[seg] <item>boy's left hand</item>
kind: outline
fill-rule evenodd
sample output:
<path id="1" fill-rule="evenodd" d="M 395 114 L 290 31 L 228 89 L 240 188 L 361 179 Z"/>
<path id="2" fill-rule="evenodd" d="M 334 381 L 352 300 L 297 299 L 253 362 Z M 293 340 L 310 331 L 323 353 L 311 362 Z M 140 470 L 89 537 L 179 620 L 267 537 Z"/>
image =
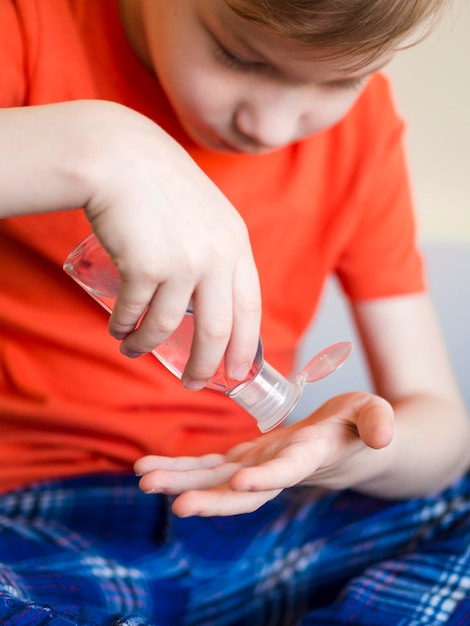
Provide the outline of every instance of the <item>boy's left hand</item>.
<path id="1" fill-rule="evenodd" d="M 354 392 L 332 398 L 307 418 L 283 428 L 278 428 L 252 441 L 237 445 L 224 455 L 212 454 L 199 457 L 180 457 L 174 458 L 154 456 L 143 457 L 135 463 L 135 472 L 141 476 L 140 487 L 147 493 L 179 494 L 173 504 L 173 511 L 180 516 L 223 516 L 252 512 L 279 494 L 283 489 L 297 485 L 314 485 L 332 489 L 353 487 L 373 479 L 382 468 L 378 450 L 389 445 L 393 436 L 393 410 L 385 400 L 371 394 Z"/>

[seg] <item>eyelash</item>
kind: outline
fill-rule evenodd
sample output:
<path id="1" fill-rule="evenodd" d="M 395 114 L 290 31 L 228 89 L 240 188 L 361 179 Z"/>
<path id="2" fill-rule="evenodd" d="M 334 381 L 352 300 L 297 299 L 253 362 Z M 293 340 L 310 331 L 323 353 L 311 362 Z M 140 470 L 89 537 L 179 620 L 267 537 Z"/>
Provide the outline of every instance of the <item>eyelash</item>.
<path id="1" fill-rule="evenodd" d="M 227 67 L 246 73 L 267 71 L 268 67 L 261 63 L 250 61 L 245 61 L 237 57 L 221 46 L 219 44 L 216 49 L 218 56 Z M 365 77 L 359 77 L 357 78 L 352 78 L 348 80 L 326 83 L 325 86 L 331 89 L 342 89 L 353 90 L 362 86 L 366 79 Z"/>
<path id="2" fill-rule="evenodd" d="M 217 54 L 222 61 L 228 68 L 232 68 L 238 70 L 242 72 L 250 72 L 261 71 L 267 69 L 262 63 L 260 63 L 249 61 L 245 61 L 235 56 L 223 47 L 219 45 L 216 49 Z"/>
<path id="3" fill-rule="evenodd" d="M 366 80 L 363 76 L 358 78 L 353 78 L 342 81 L 327 83 L 326 86 L 333 89 L 342 89 L 353 90 L 362 86 Z"/>

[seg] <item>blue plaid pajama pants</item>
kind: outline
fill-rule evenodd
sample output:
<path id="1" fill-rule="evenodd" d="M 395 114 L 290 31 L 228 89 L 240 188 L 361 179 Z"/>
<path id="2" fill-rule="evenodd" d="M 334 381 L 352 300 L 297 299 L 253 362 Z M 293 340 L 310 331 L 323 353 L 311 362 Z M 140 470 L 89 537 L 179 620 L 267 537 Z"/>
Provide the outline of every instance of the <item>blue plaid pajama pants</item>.
<path id="1" fill-rule="evenodd" d="M 128 475 L 104 475 L 39 484 L 0 496 L 0 626 L 174 626 L 235 625 L 246 626 L 364 624 L 379 626 L 470 625 L 470 477 L 465 477 L 442 493 L 421 499 L 393 502 L 371 498 L 349 491 L 334 493 L 305 488 L 288 490 L 254 513 L 225 518 L 178 518 L 171 514 L 169 498 L 162 495 L 145 495 L 138 490 L 136 477 Z"/>

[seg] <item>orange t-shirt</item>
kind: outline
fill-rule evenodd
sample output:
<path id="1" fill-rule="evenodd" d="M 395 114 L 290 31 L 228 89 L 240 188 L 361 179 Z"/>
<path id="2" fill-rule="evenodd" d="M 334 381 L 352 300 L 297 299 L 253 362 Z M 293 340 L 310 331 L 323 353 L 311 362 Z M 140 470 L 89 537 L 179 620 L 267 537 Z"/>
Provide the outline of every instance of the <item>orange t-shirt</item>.
<path id="1" fill-rule="evenodd" d="M 139 63 L 127 42 L 119 18 L 117 0 L 1 0 L 0 9 L 0 107 L 34 105 L 74 99 L 95 98 L 116 101 L 142 112 L 171 133 L 229 198 L 247 223 L 261 280 L 263 303 L 262 333 L 266 359 L 285 374 L 290 373 L 298 341 L 313 317 L 327 276 L 336 272 L 348 298 L 372 299 L 420 291 L 424 288 L 421 258 L 415 247 L 415 230 L 401 142 L 403 126 L 394 109 L 385 77 L 374 76 L 351 111 L 335 126 L 308 139 L 264 156 L 215 154 L 197 147 L 186 137 L 154 75 Z M 107 333 L 107 314 L 62 271 L 62 263 L 71 248 L 90 231 L 82 210 L 2 220 L 0 224 L 0 489 L 4 489 L 38 479 L 86 473 L 130 469 L 132 462 L 142 454 L 194 454 L 226 450 L 229 446 L 258 434 L 256 422 L 227 397 L 208 391 L 190 393 L 150 355 L 133 361 L 120 355 L 117 343 Z"/>

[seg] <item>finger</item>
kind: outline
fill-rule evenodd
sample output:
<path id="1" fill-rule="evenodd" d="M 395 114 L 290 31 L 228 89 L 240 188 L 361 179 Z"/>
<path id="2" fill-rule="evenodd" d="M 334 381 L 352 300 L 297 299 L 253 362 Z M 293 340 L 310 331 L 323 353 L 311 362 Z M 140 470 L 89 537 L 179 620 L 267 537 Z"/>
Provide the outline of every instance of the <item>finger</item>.
<path id="1" fill-rule="evenodd" d="M 223 359 L 232 331 L 232 292 L 225 275 L 217 274 L 199 284 L 193 295 L 193 311 L 194 333 L 189 358 L 182 377 L 183 384 L 190 389 L 197 389 L 202 387 L 201 383 L 208 381 L 215 375 Z"/>
<path id="2" fill-rule="evenodd" d="M 241 493 L 231 491 L 227 484 L 209 491 L 188 491 L 179 496 L 174 502 L 172 508 L 173 512 L 180 517 L 199 516 L 205 517 L 212 516 L 229 516 L 253 512 L 270 500 L 276 497 L 280 492 L 280 490 L 252 493 Z"/>
<path id="3" fill-rule="evenodd" d="M 225 354 L 225 366 L 229 377 L 235 380 L 242 380 L 246 377 L 250 370 L 258 349 L 260 333 L 261 311 L 261 302 L 260 287 L 256 267 L 250 251 L 249 258 L 240 262 L 236 269 L 233 287 L 233 323 L 232 334 Z"/>
<path id="4" fill-rule="evenodd" d="M 393 410 L 390 404 L 382 398 L 374 396 L 360 410 L 357 422 L 357 427 L 360 438 L 371 448 L 378 449 L 385 447 L 391 443 L 393 437 L 394 427 L 394 415 Z"/>
<path id="5" fill-rule="evenodd" d="M 225 462 L 225 457 L 220 454 L 208 454 L 198 457 L 183 456 L 177 457 L 171 457 L 152 455 L 145 456 L 136 461 L 134 465 L 134 470 L 137 475 L 142 475 L 146 473 L 157 469 L 174 470 L 180 471 L 193 469 L 210 468 L 220 465 Z"/>
<path id="6" fill-rule="evenodd" d="M 137 329 L 126 337 L 121 346 L 121 350 L 124 354 L 133 355 L 149 352 L 166 340 L 179 328 L 185 315 L 192 292 L 192 284 L 186 281 L 178 280 L 172 280 L 160 284 L 153 296 L 143 317 Z M 182 372 L 188 355 L 183 350 L 181 353 L 180 372 Z M 192 323 L 188 330 L 189 335 L 188 340 L 189 345 L 192 332 Z"/>
<path id="7" fill-rule="evenodd" d="M 155 493 L 180 494 L 188 490 L 201 490 L 210 489 L 227 482 L 230 478 L 239 468 L 239 464 L 223 464 L 209 469 L 173 470 L 168 470 L 160 469 L 148 472 L 140 479 L 139 484 L 140 488 L 146 493 Z"/>
<path id="8" fill-rule="evenodd" d="M 244 458 L 249 458 L 249 453 L 256 448 L 257 441 L 255 440 L 241 443 L 236 445 L 229 450 L 225 455 L 225 459 L 230 462 L 236 462 L 243 461 Z"/>
<path id="9" fill-rule="evenodd" d="M 236 491 L 264 491 L 289 488 L 300 483 L 315 472 L 323 464 L 327 454 L 327 446 L 316 442 L 308 447 L 301 444 L 289 446 L 281 452 L 274 458 L 257 465 L 240 468 L 230 480 L 230 487 Z"/>
<path id="10" fill-rule="evenodd" d="M 130 280 L 122 280 L 109 322 L 109 331 L 112 336 L 118 339 L 123 339 L 133 332 L 153 297 L 155 290 L 155 282 L 149 282 Z"/>

